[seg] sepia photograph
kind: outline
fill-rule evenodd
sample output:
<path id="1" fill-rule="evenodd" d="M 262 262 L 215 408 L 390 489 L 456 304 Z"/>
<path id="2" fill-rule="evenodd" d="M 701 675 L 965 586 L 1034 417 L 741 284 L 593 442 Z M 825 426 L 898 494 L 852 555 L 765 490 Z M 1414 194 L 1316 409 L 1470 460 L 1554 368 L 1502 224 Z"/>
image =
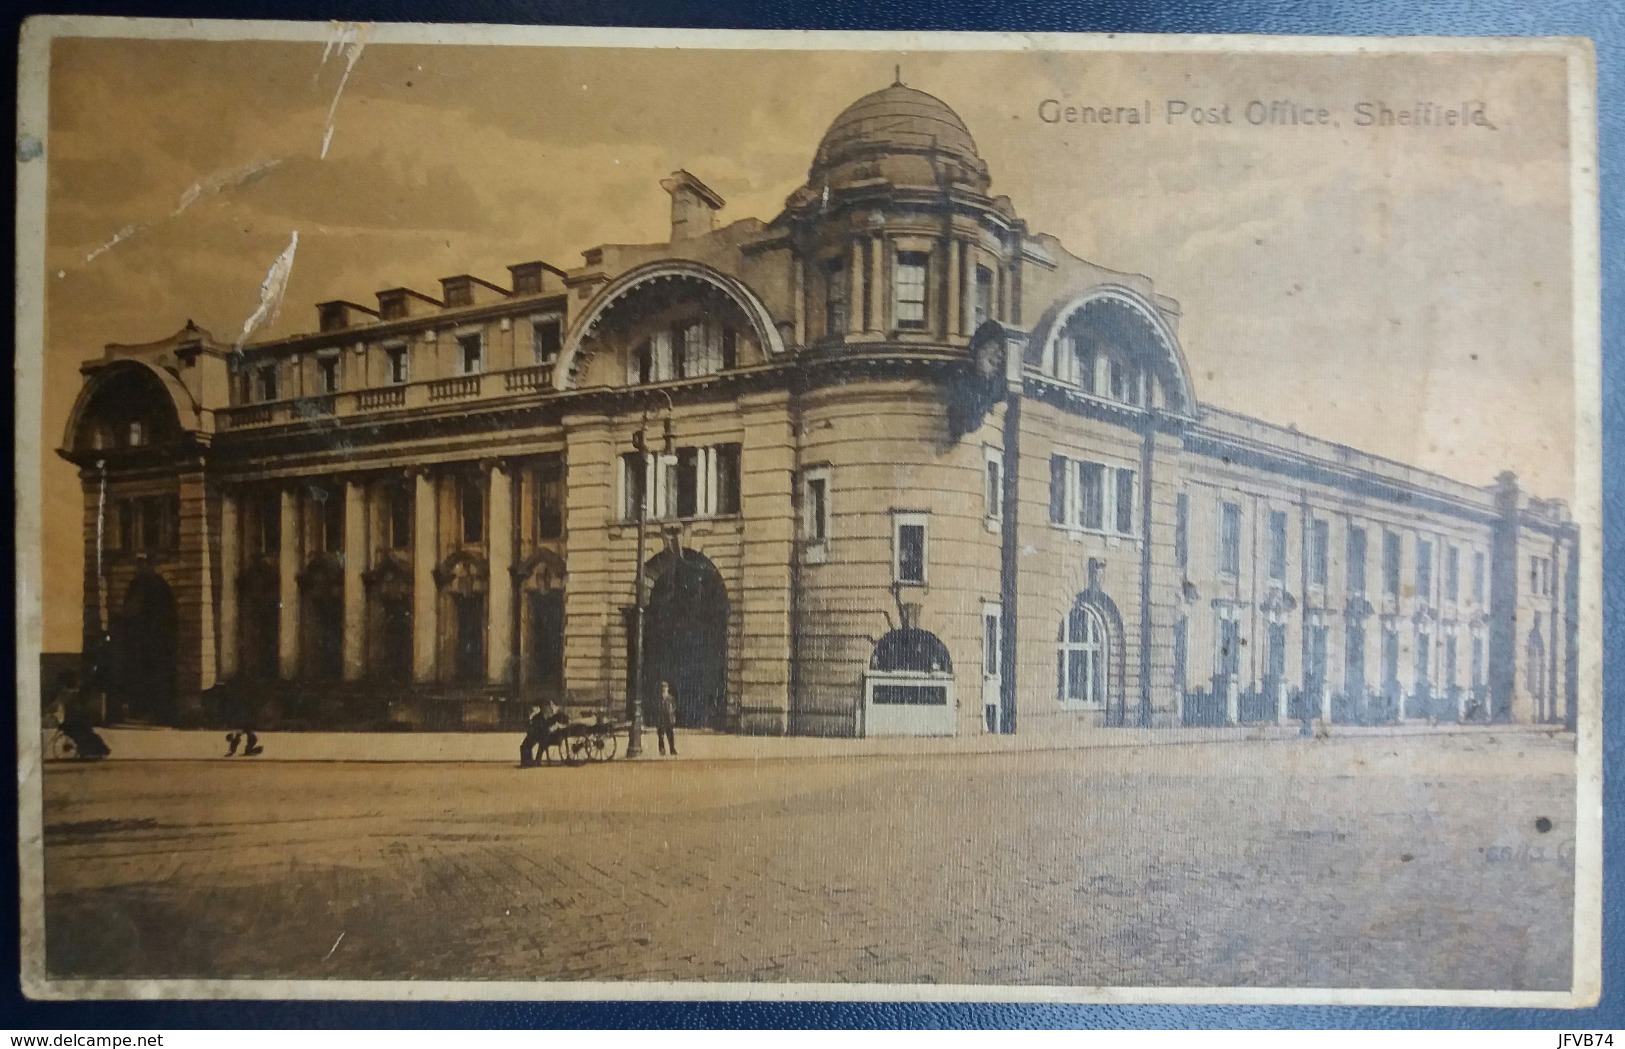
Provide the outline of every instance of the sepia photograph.
<path id="1" fill-rule="evenodd" d="M 1601 539 L 1595 83 L 1587 42 L 758 32 L 40 19 L 24 28 L 18 147 L 18 703 L 24 990 L 35 998 L 815 999 L 1591 1006 L 1601 990 Z"/>

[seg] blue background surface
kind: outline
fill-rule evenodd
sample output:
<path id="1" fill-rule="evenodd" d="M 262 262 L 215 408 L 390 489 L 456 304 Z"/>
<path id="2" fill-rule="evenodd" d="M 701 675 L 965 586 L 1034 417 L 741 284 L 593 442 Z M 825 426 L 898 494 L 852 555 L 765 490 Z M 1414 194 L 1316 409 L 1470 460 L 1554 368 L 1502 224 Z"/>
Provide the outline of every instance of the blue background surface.
<path id="1" fill-rule="evenodd" d="M 1569 1029 L 1625 1028 L 1625 994 L 1617 977 L 1625 974 L 1625 914 L 1618 891 L 1625 858 L 1621 835 L 1622 791 L 1618 775 L 1625 719 L 1616 695 L 1625 654 L 1610 647 L 1618 639 L 1620 538 L 1621 364 L 1612 346 L 1625 318 L 1618 244 L 1625 220 L 1621 175 L 1625 155 L 1625 3 L 1464 0 L 1426 4 L 1411 0 L 1347 3 L 1282 0 L 1131 0 L 1090 4 L 1043 0 L 789 0 L 768 6 L 745 0 L 560 0 L 556 2 L 477 0 L 437 3 L 420 0 L 214 0 L 45 3 L 23 0 L 8 27 L 13 56 L 21 16 L 40 13 L 201 18 L 454 22 L 728 28 L 1402 35 L 1527 35 L 1591 37 L 1597 45 L 1602 188 L 1605 638 L 1605 862 L 1604 997 L 1600 1008 L 1583 1012 L 1485 1009 L 714 1003 L 340 1003 L 308 1002 L 56 1004 L 28 1002 L 20 996 L 14 953 L 0 1001 L 0 1026 L 30 1029 L 301 1027 L 315 1028 L 594 1027 L 1075 1027 L 1142 1028 L 1197 1027 L 1548 1028 Z M 0 910 L 0 949 L 14 942 L 18 913 Z M 4 809 L 0 841 L 15 832 L 15 795 Z M 0 718 L 0 745 L 15 744 L 12 718 Z M 15 866 L 0 862 L 7 889 L 15 888 Z"/>

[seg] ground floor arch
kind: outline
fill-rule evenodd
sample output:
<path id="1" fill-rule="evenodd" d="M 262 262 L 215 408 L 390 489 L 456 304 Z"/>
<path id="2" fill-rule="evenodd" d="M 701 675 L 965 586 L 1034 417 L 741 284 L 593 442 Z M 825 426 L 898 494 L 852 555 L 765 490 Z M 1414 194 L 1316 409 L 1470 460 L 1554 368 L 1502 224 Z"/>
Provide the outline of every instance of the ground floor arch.
<path id="1" fill-rule="evenodd" d="M 649 569 L 653 582 L 644 625 L 645 652 L 644 681 L 645 710 L 659 696 L 660 682 L 670 682 L 675 699 L 678 726 L 690 728 L 719 726 L 725 717 L 727 677 L 729 600 L 722 577 L 715 565 L 699 551 L 684 550 L 679 553 L 664 552 L 649 561 Z"/>
<path id="2" fill-rule="evenodd" d="M 176 716 L 177 608 L 172 589 L 154 570 L 143 567 L 131 581 L 111 625 L 112 662 L 109 687 L 113 708 L 131 720 L 170 724 Z"/>

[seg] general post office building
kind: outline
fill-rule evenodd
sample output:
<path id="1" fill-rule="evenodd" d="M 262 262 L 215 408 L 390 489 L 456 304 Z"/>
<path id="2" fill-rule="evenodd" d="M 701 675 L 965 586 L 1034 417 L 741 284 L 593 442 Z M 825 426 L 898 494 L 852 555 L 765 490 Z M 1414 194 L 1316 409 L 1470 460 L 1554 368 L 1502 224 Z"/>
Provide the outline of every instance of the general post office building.
<path id="1" fill-rule="evenodd" d="M 1575 716 L 1577 532 L 1564 504 L 1530 496 L 1509 473 L 1479 488 L 1201 402 L 1178 338 L 1179 306 L 1145 278 L 1082 261 L 996 196 L 967 126 L 938 98 L 897 83 L 857 100 L 835 119 L 778 218 L 715 223 L 724 201 L 686 170 L 661 181 L 672 207 L 667 241 L 592 247 L 575 268 L 521 261 L 500 281 L 450 275 L 433 294 L 403 287 L 319 304 L 317 331 L 233 349 L 193 325 L 150 345 L 114 345 L 89 363 L 61 453 L 79 467 L 84 496 L 86 653 L 116 715 L 165 723 L 217 719 L 222 699 L 249 695 L 278 724 L 467 727 L 513 724 L 537 697 L 620 713 L 630 706 L 638 530 L 647 535 L 644 652 L 648 689 L 671 682 L 681 724 L 748 733 L 849 735 L 1056 732 L 1079 726 L 1484 719 L 1552 723 Z"/>

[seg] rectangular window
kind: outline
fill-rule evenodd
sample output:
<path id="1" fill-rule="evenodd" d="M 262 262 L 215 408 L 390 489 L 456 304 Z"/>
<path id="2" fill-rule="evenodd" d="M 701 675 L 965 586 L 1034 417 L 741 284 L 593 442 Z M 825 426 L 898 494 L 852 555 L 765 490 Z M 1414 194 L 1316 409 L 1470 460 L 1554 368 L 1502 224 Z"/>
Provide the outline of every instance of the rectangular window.
<path id="1" fill-rule="evenodd" d="M 451 308 L 466 306 L 473 304 L 472 283 L 465 279 L 453 279 L 444 283 L 443 288 L 444 303 L 446 307 Z"/>
<path id="2" fill-rule="evenodd" d="M 1105 467 L 1097 463 L 1079 462 L 1077 466 L 1078 488 L 1078 507 L 1077 520 L 1080 526 L 1086 529 L 1098 531 L 1105 529 Z"/>
<path id="3" fill-rule="evenodd" d="M 466 477 L 459 479 L 458 490 L 463 542 L 467 544 L 477 544 L 484 542 L 484 487 L 477 479 Z"/>
<path id="4" fill-rule="evenodd" d="M 1283 511 L 1271 511 L 1269 515 L 1269 579 L 1274 582 L 1284 583 L 1286 578 L 1287 545 L 1287 514 Z"/>
<path id="5" fill-rule="evenodd" d="M 675 493 L 676 505 L 676 515 L 680 518 L 694 518 L 699 512 L 698 500 L 700 493 L 699 488 L 704 467 L 702 449 L 692 448 L 679 448 L 677 452 L 677 472 Z"/>
<path id="6" fill-rule="evenodd" d="M 1311 586 L 1324 588 L 1328 585 L 1329 573 L 1329 522 L 1324 519 L 1312 519 L 1308 541 L 1309 581 Z"/>
<path id="7" fill-rule="evenodd" d="M 1003 467 L 1001 450 L 990 447 L 984 447 L 984 515 L 987 520 L 998 523 L 1002 517 L 1003 493 Z"/>
<path id="8" fill-rule="evenodd" d="M 1219 567 L 1221 573 L 1232 576 L 1238 576 L 1240 568 L 1241 530 L 1241 508 L 1238 503 L 1226 502 L 1221 505 Z"/>
<path id="9" fill-rule="evenodd" d="M 1419 540 L 1417 546 L 1416 583 L 1418 600 L 1424 604 L 1430 604 L 1433 591 L 1433 544 L 1426 540 Z"/>
<path id="10" fill-rule="evenodd" d="M 720 368 L 724 370 L 730 370 L 737 367 L 737 333 L 732 329 L 724 329 L 721 336 L 720 357 Z"/>
<path id="11" fill-rule="evenodd" d="M 628 452 L 621 455 L 620 492 L 622 497 L 620 519 L 627 522 L 637 521 L 639 515 L 639 507 L 643 505 L 646 496 L 647 480 L 646 457 L 644 453 Z"/>
<path id="12" fill-rule="evenodd" d="M 1484 683 L 1484 639 L 1479 636 L 1473 636 L 1471 643 L 1470 685 L 1475 688 L 1481 687 Z"/>
<path id="13" fill-rule="evenodd" d="M 1134 531 L 1135 487 L 1136 471 L 1118 468 L 1115 472 L 1116 485 L 1114 494 L 1115 498 L 1115 526 L 1118 533 L 1130 536 Z"/>
<path id="14" fill-rule="evenodd" d="M 1176 695 L 1183 697 L 1188 689 L 1188 619 L 1182 615 L 1175 623 L 1173 641 L 1173 679 Z"/>
<path id="15" fill-rule="evenodd" d="M 927 276 L 928 254 L 919 252 L 898 252 L 896 260 L 894 279 L 896 327 L 900 329 L 921 329 L 926 326 L 927 304 Z"/>
<path id="16" fill-rule="evenodd" d="M 396 385 L 403 384 L 409 381 L 409 356 L 407 347 L 403 345 L 394 345 L 386 348 L 387 378 L 388 383 Z"/>
<path id="17" fill-rule="evenodd" d="M 1424 692 L 1431 684 L 1432 679 L 1431 668 L 1431 657 L 1432 635 L 1426 632 L 1419 632 L 1417 636 L 1416 647 L 1414 654 L 1414 672 L 1415 688 L 1417 692 Z"/>
<path id="18" fill-rule="evenodd" d="M 459 364 L 460 374 L 469 375 L 481 373 L 483 366 L 483 337 L 479 332 L 458 336 L 457 341 L 459 349 Z"/>
<path id="19" fill-rule="evenodd" d="M 535 472 L 536 492 L 536 538 L 543 540 L 558 539 L 564 535 L 565 503 L 564 464 L 561 456 L 550 456 L 540 461 Z"/>
<path id="20" fill-rule="evenodd" d="M 1187 568 L 1189 560 L 1189 497 L 1187 493 L 1181 492 L 1176 495 L 1176 512 L 1174 544 L 1176 565 L 1182 569 Z"/>
<path id="21" fill-rule="evenodd" d="M 1050 462 L 1050 486 L 1049 517 L 1052 524 L 1063 525 L 1067 523 L 1068 513 L 1068 503 L 1067 496 L 1068 460 L 1062 455 L 1052 455 Z"/>
<path id="22" fill-rule="evenodd" d="M 340 357 L 336 354 L 318 357 L 316 363 L 318 378 L 318 386 L 321 393 L 330 394 L 338 392 L 340 387 Z"/>
<path id="23" fill-rule="evenodd" d="M 1328 650 L 1328 627 L 1321 625 L 1313 625 L 1308 628 L 1308 650 L 1305 683 L 1313 693 L 1318 694 L 1326 682 Z"/>
<path id="24" fill-rule="evenodd" d="M 741 447 L 737 444 L 718 445 L 712 450 L 715 473 L 714 482 L 711 489 L 714 493 L 714 513 L 720 516 L 730 516 L 739 514 L 742 508 L 741 493 Z"/>
<path id="25" fill-rule="evenodd" d="M 804 476 L 803 499 L 803 533 L 808 546 L 827 547 L 830 536 L 829 472 L 823 468 L 807 470 Z"/>
<path id="26" fill-rule="evenodd" d="M 1530 556 L 1530 583 L 1529 588 L 1532 593 L 1540 594 L 1540 577 L 1539 579 L 1540 559 L 1536 556 Z"/>
<path id="27" fill-rule="evenodd" d="M 1399 683 L 1399 638 L 1396 628 L 1385 626 L 1382 637 L 1382 681 L 1385 694 L 1391 694 L 1397 691 Z"/>
<path id="28" fill-rule="evenodd" d="M 1445 686 L 1448 694 L 1454 692 L 1458 687 L 1457 650 L 1457 643 L 1455 636 L 1446 636 L 1443 651 Z"/>
<path id="29" fill-rule="evenodd" d="M 831 336 L 844 334 L 848 330 L 850 281 L 845 267 L 840 259 L 827 260 L 824 266 L 825 290 L 825 334 Z"/>
<path id="30" fill-rule="evenodd" d="M 405 295 L 399 292 L 392 292 L 388 293 L 381 293 L 378 297 L 380 319 L 386 320 L 399 319 L 407 316 L 407 306 Z"/>
<path id="31" fill-rule="evenodd" d="M 562 346 L 562 318 L 556 315 L 546 315 L 532 319 L 532 345 L 534 361 L 540 366 L 555 363 Z"/>
<path id="32" fill-rule="evenodd" d="M 893 513 L 894 547 L 894 581 L 908 585 L 924 585 L 927 581 L 927 515 L 922 513 Z"/>
<path id="33" fill-rule="evenodd" d="M 1444 577 L 1445 601 L 1454 602 L 1459 599 L 1460 552 L 1459 548 L 1453 545 L 1446 546 Z"/>
<path id="34" fill-rule="evenodd" d="M 984 677 L 995 678 L 1000 675 L 1000 636 L 1001 614 L 999 605 L 983 603 L 983 657 Z"/>
<path id="35" fill-rule="evenodd" d="M 1385 531 L 1383 535 L 1383 592 L 1385 596 L 1397 598 L 1400 588 L 1402 545 L 1402 538 L 1398 533 Z"/>
<path id="36" fill-rule="evenodd" d="M 413 500 L 411 491 L 404 485 L 395 484 L 388 487 L 386 499 L 388 515 L 389 542 L 391 549 L 406 549 L 412 545 Z"/>
<path id="37" fill-rule="evenodd" d="M 986 266 L 976 265 L 975 271 L 974 308 L 973 317 L 975 327 L 980 327 L 982 323 L 992 318 L 993 314 L 994 283 L 995 279 L 994 272 Z"/>
<path id="38" fill-rule="evenodd" d="M 1347 588 L 1351 596 L 1363 596 L 1366 591 L 1366 562 L 1367 546 L 1366 529 L 1352 525 L 1348 530 L 1347 549 Z"/>
<path id="39" fill-rule="evenodd" d="M 257 371 L 259 400 L 264 401 L 275 401 L 279 397 L 277 366 L 273 363 L 261 366 Z"/>
<path id="40" fill-rule="evenodd" d="M 1485 600 L 1486 576 L 1486 556 L 1481 552 L 1475 552 L 1473 556 L 1473 599 L 1478 605 L 1483 605 Z"/>

